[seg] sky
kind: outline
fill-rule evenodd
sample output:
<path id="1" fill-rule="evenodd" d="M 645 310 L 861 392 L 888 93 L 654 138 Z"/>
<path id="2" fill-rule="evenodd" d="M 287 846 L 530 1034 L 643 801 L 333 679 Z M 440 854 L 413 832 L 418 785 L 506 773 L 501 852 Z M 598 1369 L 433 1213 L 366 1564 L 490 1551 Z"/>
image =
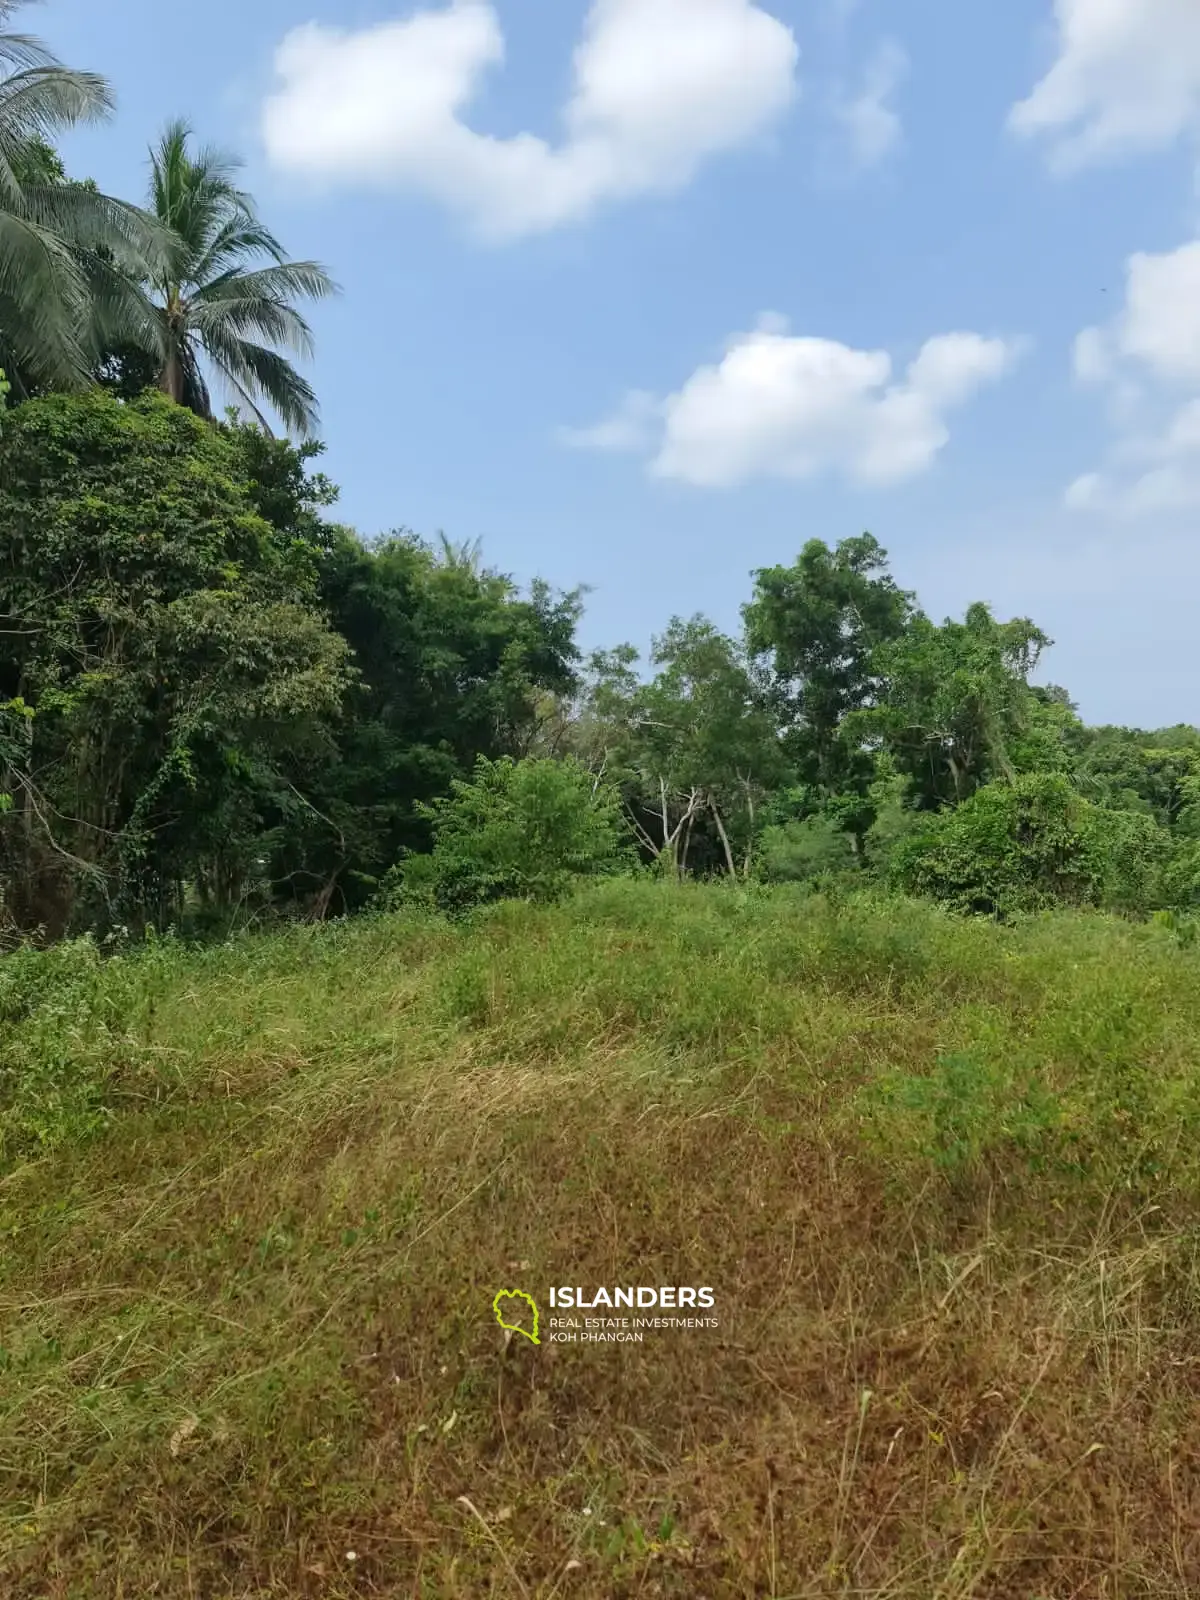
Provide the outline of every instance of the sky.
<path id="1" fill-rule="evenodd" d="M 130 199 L 144 194 L 148 147 L 167 119 L 184 115 L 200 139 L 243 155 L 245 183 L 292 256 L 323 261 L 343 292 L 312 310 L 325 469 L 342 490 L 338 516 L 369 536 L 397 529 L 481 544 L 486 561 L 518 579 L 589 588 L 580 640 L 587 648 L 631 642 L 644 652 L 673 615 L 703 614 L 735 632 L 757 568 L 791 562 L 807 540 L 876 535 L 897 578 L 938 621 L 982 598 L 1002 616 L 1030 616 L 1056 641 L 1039 676 L 1067 686 L 1088 721 L 1158 726 L 1200 719 L 1200 4 L 1195 0 L 1006 0 L 1003 5 L 948 5 L 941 0 L 405 0 L 209 0 L 202 12 L 149 0 L 47 0 L 20 15 L 68 64 L 103 72 L 118 94 L 114 121 L 71 134 L 62 149 L 70 170 Z"/>

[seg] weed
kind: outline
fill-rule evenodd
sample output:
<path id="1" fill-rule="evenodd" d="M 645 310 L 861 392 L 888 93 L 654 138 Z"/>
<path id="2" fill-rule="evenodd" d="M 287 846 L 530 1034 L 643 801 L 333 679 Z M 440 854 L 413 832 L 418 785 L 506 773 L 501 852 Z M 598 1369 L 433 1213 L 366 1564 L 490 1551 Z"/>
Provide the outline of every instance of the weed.
<path id="1" fill-rule="evenodd" d="M 857 896 L 646 881 L 603 883 L 563 905 L 496 905 L 454 924 L 417 910 L 191 948 L 176 940 L 16 952 L 0 961 L 0 1589 L 11 1598 L 164 1596 L 587 1600 L 866 1597 L 877 1600 L 1186 1596 L 1200 1588 L 1200 1421 L 1200 953 L 1168 929 L 1078 913 L 962 925 L 928 905 Z M 640 1345 L 505 1342 L 490 1313 L 496 1289 L 564 1284 L 712 1284 L 716 1328 L 650 1331 Z"/>

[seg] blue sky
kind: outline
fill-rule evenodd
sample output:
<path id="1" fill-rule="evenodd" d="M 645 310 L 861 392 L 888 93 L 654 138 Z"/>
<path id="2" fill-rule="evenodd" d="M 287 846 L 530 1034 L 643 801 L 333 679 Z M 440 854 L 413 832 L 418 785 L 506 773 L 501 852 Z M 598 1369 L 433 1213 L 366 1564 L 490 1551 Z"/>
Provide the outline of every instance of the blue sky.
<path id="1" fill-rule="evenodd" d="M 23 16 L 67 62 L 106 73 L 119 95 L 116 120 L 70 138 L 67 165 L 116 193 L 141 197 L 148 145 L 168 117 L 186 115 L 201 138 L 239 151 L 267 219 L 295 256 L 322 259 L 345 292 L 313 313 L 326 468 L 343 489 L 340 515 L 367 535 L 402 526 L 472 542 L 517 579 L 590 584 L 584 644 L 648 643 L 672 615 L 701 611 L 734 630 L 756 567 L 792 560 L 805 540 L 873 532 L 890 552 L 894 573 L 939 619 L 983 598 L 1005 615 L 1029 614 L 1057 640 L 1042 676 L 1067 685 L 1090 721 L 1199 721 L 1195 607 L 1200 501 L 1200 7 L 1192 0 L 1006 0 L 1004 5 L 947 6 L 943 0 L 396 0 L 210 0 L 203 13 L 150 0 L 51 0 Z"/>

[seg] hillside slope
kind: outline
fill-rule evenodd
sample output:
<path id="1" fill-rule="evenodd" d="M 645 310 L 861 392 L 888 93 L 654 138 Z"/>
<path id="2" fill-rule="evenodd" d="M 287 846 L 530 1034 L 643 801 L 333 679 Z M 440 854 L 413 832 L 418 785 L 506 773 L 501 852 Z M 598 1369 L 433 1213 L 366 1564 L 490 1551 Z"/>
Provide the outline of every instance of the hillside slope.
<path id="1" fill-rule="evenodd" d="M 1012 929 L 949 920 L 928 907 L 618 882 L 550 910 L 504 905 L 461 927 L 399 916 L 256 938 L 206 952 L 160 943 L 101 965 L 83 945 L 0 961 L 0 1082 L 6 1119 L 0 1207 L 0 1589 L 13 1597 L 627 1597 L 1164 1597 L 1200 1593 L 1200 959 L 1163 929 L 1064 914 Z M 552 1341 L 550 1286 L 711 1286 L 717 1326 L 648 1329 L 640 1342 Z M 501 1333 L 492 1299 L 509 1288 L 537 1299 L 541 1343 Z"/>

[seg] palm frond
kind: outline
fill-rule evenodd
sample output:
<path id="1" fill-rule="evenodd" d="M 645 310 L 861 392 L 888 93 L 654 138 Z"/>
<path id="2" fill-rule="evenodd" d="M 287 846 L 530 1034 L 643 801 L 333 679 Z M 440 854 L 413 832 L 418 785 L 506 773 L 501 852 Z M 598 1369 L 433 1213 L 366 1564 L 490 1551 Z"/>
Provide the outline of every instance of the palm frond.
<path id="1" fill-rule="evenodd" d="M 162 223 L 177 234 L 184 247 L 180 255 L 180 274 L 189 274 L 191 261 L 202 251 L 213 229 L 219 226 L 224 214 L 224 199 L 206 184 L 190 159 L 187 147 L 190 131 L 184 122 L 169 125 L 151 159 L 151 200 L 154 213 Z"/>
<path id="2" fill-rule="evenodd" d="M 214 420 L 210 392 L 197 353 L 186 340 L 180 353 L 183 372 L 183 390 L 182 403 L 196 414 L 209 421 Z"/>
<path id="3" fill-rule="evenodd" d="M 306 358 L 313 354 L 313 340 L 311 330 L 300 313 L 287 304 L 259 297 L 232 298 L 193 302 L 188 309 L 188 325 L 201 339 L 208 340 L 214 332 L 223 330 L 237 338 L 253 335 L 285 347 Z"/>
<path id="4" fill-rule="evenodd" d="M 183 240 L 187 251 L 187 278 L 194 280 L 197 265 L 208 253 L 213 241 L 231 221 L 254 225 L 257 221 L 253 199 L 234 185 L 233 176 L 241 165 L 235 158 L 209 148 L 193 159 L 187 147 L 192 132 L 184 121 L 169 124 L 152 156 L 151 200 L 153 212 Z"/>
<path id="5" fill-rule="evenodd" d="M 9 32 L 0 32 L 0 65 L 16 70 L 56 64 L 55 59 L 45 45 L 34 36 Z M 0 25 L 5 20 L 6 12 L 0 9 Z"/>
<path id="6" fill-rule="evenodd" d="M 0 140 L 24 140 L 38 135 L 47 136 L 74 126 L 80 122 L 102 120 L 115 109 L 115 97 L 106 80 L 98 74 L 73 70 L 55 63 L 27 67 L 13 72 L 0 81 Z"/>
<path id="7" fill-rule="evenodd" d="M 313 390 L 275 346 L 309 357 L 313 350 L 312 332 L 293 302 L 325 298 L 338 289 L 319 262 L 290 262 L 281 244 L 259 218 L 253 197 L 238 187 L 239 160 L 211 146 L 191 154 L 192 131 L 183 120 L 168 124 L 151 154 L 150 209 L 178 238 L 175 254 L 166 272 L 151 275 L 163 300 L 163 387 L 204 416 L 211 413 L 200 365 L 203 356 L 264 427 L 268 427 L 260 404 L 273 408 L 291 431 L 310 432 L 317 419 Z"/>
<path id="8" fill-rule="evenodd" d="M 0 81 L 0 204 L 12 204 L 20 190 L 15 169 L 22 153 L 36 139 L 48 139 L 82 121 L 97 121 L 108 114 L 114 102 L 105 80 L 94 74 L 74 72 L 58 65 L 25 68 Z"/>
<path id="9" fill-rule="evenodd" d="M 310 438 L 319 420 L 316 398 L 310 385 L 278 352 L 231 334 L 226 328 L 208 330 L 205 343 L 208 354 L 225 377 L 248 395 L 265 400 L 278 415 L 291 433 Z"/>
<path id="10" fill-rule="evenodd" d="M 98 366 L 107 352 L 129 347 L 152 357 L 161 365 L 166 360 L 168 336 L 163 311 L 153 303 L 139 278 L 123 270 L 102 253 L 86 251 L 79 260 L 89 292 L 88 343 Z"/>
<path id="11" fill-rule="evenodd" d="M 86 379 L 87 363 L 80 332 L 86 326 L 88 297 L 85 277 L 68 244 L 50 230 L 38 227 L 35 222 L 0 208 L 0 322 L 22 365 L 40 380 L 76 387 Z"/>
<path id="12" fill-rule="evenodd" d="M 224 363 L 217 361 L 216 366 L 222 377 L 237 399 L 241 401 L 252 414 L 256 422 L 268 437 L 274 437 L 274 432 L 267 417 L 253 397 Z"/>
<path id="13" fill-rule="evenodd" d="M 248 217 L 239 210 L 221 225 L 202 256 L 192 264 L 192 275 L 194 283 L 206 285 L 231 270 L 237 270 L 237 264 L 258 255 L 269 255 L 277 262 L 286 261 L 286 254 L 272 233 L 257 219 Z"/>
<path id="14" fill-rule="evenodd" d="M 153 276 L 166 269 L 176 254 L 177 242 L 171 231 L 143 209 L 81 185 L 59 184 L 25 185 L 18 210 L 41 227 L 61 234 L 69 243 L 83 250 L 107 250 L 125 270 Z"/>
<path id="15" fill-rule="evenodd" d="M 313 261 L 292 262 L 284 260 L 271 266 L 247 271 L 234 266 L 214 279 L 204 281 L 195 296 L 197 301 L 221 299 L 250 299 L 261 298 L 279 300 L 285 298 L 323 299 L 340 293 L 339 288 L 321 264 Z"/>

